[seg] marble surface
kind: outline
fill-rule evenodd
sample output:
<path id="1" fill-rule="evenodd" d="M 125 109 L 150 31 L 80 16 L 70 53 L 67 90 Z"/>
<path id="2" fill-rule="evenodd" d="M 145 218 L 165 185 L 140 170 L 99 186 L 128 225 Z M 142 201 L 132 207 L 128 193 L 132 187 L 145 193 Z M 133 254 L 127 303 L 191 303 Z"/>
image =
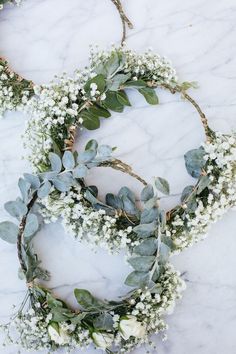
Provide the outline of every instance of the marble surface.
<path id="1" fill-rule="evenodd" d="M 199 81 L 199 89 L 192 93 L 206 113 L 212 127 L 226 132 L 236 128 L 235 113 L 236 70 L 235 65 L 236 51 L 236 0 L 215 1 L 211 0 L 177 0 L 167 1 L 145 0 L 124 0 L 124 8 L 136 27 L 128 33 L 127 45 L 139 51 L 152 47 L 156 52 L 168 56 L 176 66 L 180 80 Z M 49 82 L 55 74 L 65 71 L 72 73 L 75 68 L 86 65 L 90 44 L 98 43 L 102 47 L 119 42 L 121 31 L 119 18 L 110 0 L 26 0 L 20 8 L 8 8 L 0 13 L 0 53 L 7 58 L 17 71 L 38 83 Z M 157 354 L 234 354 L 236 350 L 235 330 L 236 326 L 236 273 L 235 212 L 231 211 L 213 227 L 207 239 L 173 259 L 174 264 L 182 272 L 188 286 L 183 298 L 179 303 L 173 315 L 169 316 L 169 340 L 163 343 L 156 339 L 158 346 Z M 193 108 L 175 96 L 160 91 L 160 106 L 149 108 L 137 94 L 131 97 L 133 107 L 103 123 L 100 131 L 80 133 L 77 143 L 78 149 L 93 136 L 100 142 L 118 146 L 116 155 L 132 165 L 134 169 L 148 180 L 157 175 L 165 177 L 170 181 L 172 193 L 177 194 L 192 180 L 185 172 L 183 154 L 190 148 L 198 147 L 204 139 L 203 131 Z M 44 264 L 52 273 L 50 285 L 57 294 L 73 305 L 72 288 L 85 287 L 99 296 L 113 298 L 125 293 L 126 289 L 123 282 L 129 270 L 121 254 L 113 257 L 98 249 L 94 252 L 84 245 L 77 243 L 65 234 L 59 223 L 42 228 L 36 239 L 36 248 Z M 8 113 L 0 123 L 0 220 L 6 219 L 7 215 L 2 206 L 7 201 L 17 196 L 17 180 L 20 174 L 31 168 L 22 158 L 23 152 L 21 136 L 24 129 L 25 117 L 19 113 Z M 20 303 L 25 291 L 25 285 L 17 277 L 18 266 L 15 247 L 0 241 L 0 322 L 5 321 L 11 313 L 11 305 Z M 116 190 L 125 184 L 139 191 L 141 186 L 129 178 L 116 172 L 100 169 L 89 175 L 90 182 L 95 180 L 103 193 Z M 16 348 L 0 349 L 0 353 L 9 354 L 16 353 Z M 162 201 L 166 208 L 176 203 L 175 198 Z M 146 348 L 141 348 L 133 353 L 141 354 L 146 352 Z M 91 354 L 96 352 L 91 348 L 86 352 Z"/>

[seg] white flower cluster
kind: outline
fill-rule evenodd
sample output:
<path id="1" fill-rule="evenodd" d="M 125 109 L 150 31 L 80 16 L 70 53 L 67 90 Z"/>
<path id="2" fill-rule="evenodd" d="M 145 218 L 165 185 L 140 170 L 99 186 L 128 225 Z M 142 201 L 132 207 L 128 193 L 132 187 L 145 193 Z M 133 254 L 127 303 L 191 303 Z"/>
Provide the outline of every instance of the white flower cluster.
<path id="1" fill-rule="evenodd" d="M 12 4 L 15 5 L 19 6 L 22 2 L 24 0 L 7 0 L 7 2 Z M 3 10 L 4 6 L 4 4 L 0 4 L 0 11 Z"/>
<path id="2" fill-rule="evenodd" d="M 177 84 L 177 77 L 176 72 L 171 63 L 168 59 L 157 54 L 153 53 L 151 49 L 142 54 L 136 52 L 132 50 L 123 47 L 119 48 L 119 52 L 123 54 L 125 59 L 124 68 L 125 73 L 131 73 L 133 79 L 136 80 L 145 76 L 146 79 L 155 81 L 157 85 L 168 84 Z M 96 67 L 99 63 L 103 63 L 111 57 L 112 52 L 118 50 L 114 46 L 113 50 L 105 51 L 97 51 L 93 49 L 91 50 L 90 59 L 91 67 Z"/>
<path id="3" fill-rule="evenodd" d="M 163 317 L 164 316 L 173 312 L 177 300 L 181 298 L 182 294 L 186 287 L 185 282 L 180 278 L 180 273 L 176 271 L 172 265 L 168 264 L 163 275 L 160 276 L 158 282 L 153 290 L 146 289 L 142 290 L 141 289 L 137 290 L 138 296 L 137 295 L 129 300 L 132 307 L 131 313 L 126 316 L 125 315 L 126 321 L 120 322 L 119 327 L 120 331 L 116 337 L 115 342 L 118 346 L 119 341 L 123 338 L 127 339 L 119 353 L 127 353 L 135 347 L 142 345 L 144 343 L 150 343 L 149 335 L 155 333 L 160 333 L 169 328 Z"/>
<path id="4" fill-rule="evenodd" d="M 66 231 L 77 239 L 87 241 L 89 245 L 97 245 L 111 252 L 115 252 L 122 248 L 133 247 L 140 243 L 134 240 L 134 236 L 132 232 L 132 227 L 122 227 L 118 225 L 119 220 L 119 216 L 108 216 L 104 210 L 94 210 L 92 206 L 85 200 L 80 190 L 80 186 L 74 186 L 73 189 L 66 193 L 54 192 L 42 200 L 42 205 L 41 212 L 45 223 L 55 222 L 58 218 L 62 217 L 62 223 Z"/>
<path id="5" fill-rule="evenodd" d="M 24 90 L 20 88 L 21 84 L 15 73 L 9 70 L 8 66 L 6 61 L 0 59 L 0 118 L 6 110 L 22 109 L 24 104 L 29 100 L 30 93 L 26 86 Z"/>
<path id="6" fill-rule="evenodd" d="M 158 85 L 171 83 L 176 84 L 176 74 L 169 61 L 162 57 L 149 51 L 143 54 L 138 54 L 130 50 L 119 48 L 113 48 L 113 50 L 106 52 L 99 52 L 91 51 L 90 59 L 91 63 L 89 67 L 82 71 L 76 71 L 72 79 L 65 74 L 61 77 L 56 77 L 55 81 L 48 85 L 36 86 L 34 88 L 36 96 L 29 100 L 26 109 L 31 117 L 28 122 L 24 138 L 25 145 L 29 150 L 29 159 L 36 168 L 40 163 L 46 164 L 48 154 L 56 143 L 62 151 L 64 147 L 64 139 L 68 139 L 67 127 L 72 124 L 78 125 L 83 123 L 83 119 L 79 115 L 81 107 L 85 107 L 92 101 L 98 100 L 102 101 L 107 97 L 105 92 L 101 94 L 98 90 L 97 84 L 91 83 L 89 93 L 84 90 L 85 83 L 96 75 L 95 68 L 99 63 L 105 63 L 111 56 L 115 50 L 120 54 L 124 54 L 125 60 L 120 69 L 124 72 L 132 74 L 132 79 L 136 80 L 142 77 L 146 80 L 154 80 Z"/>
<path id="7" fill-rule="evenodd" d="M 216 139 L 211 143 L 205 143 L 203 147 L 205 151 L 205 159 L 207 163 L 206 172 L 210 179 L 211 183 L 209 187 L 209 191 L 206 202 L 203 202 L 198 196 L 196 199 L 197 207 L 194 213 L 195 214 L 185 213 L 184 216 L 178 214 L 171 223 L 167 232 L 167 235 L 172 237 L 176 246 L 179 251 L 206 237 L 208 231 L 211 224 L 217 221 L 231 208 L 236 207 L 236 136 L 224 135 L 220 133 L 216 133 Z"/>

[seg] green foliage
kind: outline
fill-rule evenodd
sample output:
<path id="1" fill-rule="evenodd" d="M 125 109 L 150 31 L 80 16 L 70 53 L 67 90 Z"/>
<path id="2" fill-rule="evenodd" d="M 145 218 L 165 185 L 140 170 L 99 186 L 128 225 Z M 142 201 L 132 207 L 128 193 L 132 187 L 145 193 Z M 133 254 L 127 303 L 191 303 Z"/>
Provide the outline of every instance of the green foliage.
<path id="1" fill-rule="evenodd" d="M 158 98 L 154 89 L 147 87 L 143 88 L 141 88 L 138 90 L 144 97 L 147 102 L 148 103 L 152 105 L 155 105 L 159 103 L 159 102 Z"/>
<path id="2" fill-rule="evenodd" d="M 184 155 L 185 161 L 185 165 L 188 172 L 191 176 L 195 178 L 199 178 L 201 176 L 202 170 L 206 163 L 206 162 L 204 159 L 205 152 L 203 148 L 198 148 L 200 149 L 194 149 L 189 151 Z"/>
<path id="3" fill-rule="evenodd" d="M 19 231 L 18 226 L 13 223 L 8 221 L 5 221 L 0 223 L 0 238 L 5 241 L 9 243 L 15 244 L 17 241 L 17 236 Z"/>
<path id="4" fill-rule="evenodd" d="M 155 180 L 155 185 L 157 189 L 158 190 L 164 194 L 167 195 L 170 193 L 170 189 L 168 181 L 163 178 L 159 177 L 156 177 Z"/>

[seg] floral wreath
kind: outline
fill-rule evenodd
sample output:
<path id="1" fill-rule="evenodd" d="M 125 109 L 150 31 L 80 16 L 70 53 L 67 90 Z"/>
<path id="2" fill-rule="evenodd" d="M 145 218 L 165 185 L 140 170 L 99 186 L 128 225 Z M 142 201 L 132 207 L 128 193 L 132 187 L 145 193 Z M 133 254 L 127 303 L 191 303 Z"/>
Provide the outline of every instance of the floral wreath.
<path id="1" fill-rule="evenodd" d="M 15 326 L 19 334 L 16 343 L 28 349 L 56 349 L 61 346 L 69 349 L 86 346 L 93 342 L 108 353 L 118 352 L 126 353 L 136 346 L 149 341 L 148 335 L 166 330 L 163 316 L 172 310 L 184 287 L 184 283 L 169 261 L 169 257 L 190 246 L 205 236 L 210 224 L 218 220 L 227 210 L 236 205 L 236 137 L 215 132 L 208 126 L 207 119 L 199 106 L 186 91 L 196 83 L 179 83 L 175 71 L 168 60 L 150 52 L 138 54 L 121 46 L 105 52 L 91 50 L 90 65 L 83 71 L 77 71 L 72 79 L 64 75 L 48 85 L 37 86 L 22 78 L 11 70 L 6 60 L 0 59 L 0 100 L 1 114 L 7 109 L 22 109 L 31 114 L 25 133 L 25 146 L 30 150 L 29 157 L 35 170 L 35 174 L 25 174 L 18 182 L 22 197 L 5 204 L 5 209 L 18 220 L 18 225 L 8 221 L 0 223 L 0 236 L 3 240 L 17 244 L 18 256 L 21 265 L 20 274 L 27 282 L 28 292 L 21 308 L 11 324 L 3 326 L 12 342 L 11 327 Z M 76 130 L 81 127 L 91 130 L 99 128 L 101 118 L 110 118 L 110 111 L 122 112 L 125 106 L 131 106 L 127 93 L 128 89 L 137 89 L 149 104 L 159 104 L 155 88 L 167 90 L 173 94 L 178 93 L 195 107 L 199 114 L 207 140 L 200 148 L 185 153 L 185 165 L 190 175 L 196 179 L 196 184 L 184 188 L 179 205 L 166 213 L 160 206 L 161 195 L 170 193 L 169 183 L 161 177 L 155 178 L 155 188 L 133 172 L 129 165 L 111 156 L 114 149 L 106 145 L 99 146 L 95 140 L 89 140 L 83 153 L 72 152 Z M 112 252 L 123 247 L 127 249 L 128 261 L 134 270 L 124 282 L 135 289 L 120 301 L 101 301 L 84 289 L 74 289 L 75 296 L 80 306 L 79 312 L 72 310 L 62 301 L 53 296 L 49 290 L 39 285 L 37 279 L 49 279 L 49 273 L 41 267 L 41 263 L 33 249 L 32 240 L 39 227 L 38 213 L 42 215 L 45 222 L 56 221 L 61 215 L 65 229 L 76 237 L 101 246 Z M 141 193 L 142 208 L 136 203 L 134 192 L 123 186 L 117 195 L 107 193 L 105 202 L 99 200 L 97 186 L 86 186 L 85 178 L 90 169 L 96 166 L 110 167 L 131 175 L 145 185 Z M 123 25 L 129 22 L 122 9 L 119 1 L 113 1 L 120 12 Z M 30 299 L 30 310 L 22 311 Z"/>

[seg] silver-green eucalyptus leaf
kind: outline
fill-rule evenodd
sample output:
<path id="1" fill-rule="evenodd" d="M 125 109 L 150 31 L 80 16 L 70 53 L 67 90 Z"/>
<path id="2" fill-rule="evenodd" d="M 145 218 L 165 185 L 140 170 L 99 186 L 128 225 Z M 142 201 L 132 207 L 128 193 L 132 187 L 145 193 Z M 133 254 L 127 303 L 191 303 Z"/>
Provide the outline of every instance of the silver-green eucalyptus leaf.
<path id="1" fill-rule="evenodd" d="M 62 167 L 62 162 L 60 157 L 56 154 L 52 152 L 50 152 L 49 155 L 49 159 L 51 166 L 52 171 L 54 171 L 58 173 L 61 171 Z"/>
<path id="2" fill-rule="evenodd" d="M 73 177 L 76 178 L 85 178 L 88 172 L 88 168 L 84 165 L 79 165 L 75 167 L 73 171 Z"/>
<path id="3" fill-rule="evenodd" d="M 6 211 L 12 216 L 17 218 L 18 219 L 25 215 L 26 214 L 28 209 L 25 203 L 24 203 L 20 198 L 15 201 L 10 201 L 6 203 L 5 204 L 4 206 Z"/>
<path id="4" fill-rule="evenodd" d="M 134 269 L 135 270 L 141 272 L 148 272 L 151 268 L 154 262 L 156 257 L 154 256 L 137 256 L 130 258 L 128 261 L 130 264 Z"/>
<path id="5" fill-rule="evenodd" d="M 149 237 L 151 238 L 146 239 L 139 244 L 139 245 L 134 248 L 134 253 L 138 254 L 141 256 L 151 256 L 156 252 L 157 248 L 157 239 L 153 237 Z"/>
<path id="6" fill-rule="evenodd" d="M 154 234 L 154 233 L 157 228 L 157 224 L 154 220 L 154 222 L 147 224 L 141 224 L 133 228 L 133 231 L 138 234 L 139 237 L 143 238 L 148 237 Z"/>
<path id="7" fill-rule="evenodd" d="M 52 185 L 49 181 L 45 181 L 42 185 L 38 190 L 37 193 L 39 198 L 44 198 L 49 195 L 49 194 L 51 190 Z"/>
<path id="8" fill-rule="evenodd" d="M 149 273 L 147 272 L 143 272 L 133 271 L 135 272 L 130 273 L 126 279 L 125 282 L 126 285 L 133 287 L 141 288 L 145 286 L 149 283 Z"/>
<path id="9" fill-rule="evenodd" d="M 33 236 L 37 231 L 39 227 L 38 219 L 36 215 L 32 213 L 31 213 L 27 216 L 26 223 L 24 231 L 24 237 L 27 238 Z"/>
<path id="10" fill-rule="evenodd" d="M 19 230 L 18 226 L 11 222 L 7 221 L 0 223 L 0 238 L 5 241 L 9 243 L 14 244 L 17 242 L 17 238 Z"/>
<path id="11" fill-rule="evenodd" d="M 62 158 L 62 161 L 64 168 L 68 170 L 72 170 L 73 169 L 75 165 L 75 161 L 73 153 L 70 151 L 65 151 Z"/>
<path id="12" fill-rule="evenodd" d="M 141 194 L 141 199 L 144 203 L 145 202 L 154 197 L 154 191 L 152 185 L 148 184 L 150 185 L 145 186 L 142 191 Z"/>
<path id="13" fill-rule="evenodd" d="M 165 179 L 160 177 L 156 177 L 155 180 L 155 185 L 157 189 L 157 190 L 166 195 L 169 195 L 170 191 L 170 189 L 168 181 Z"/>
<path id="14" fill-rule="evenodd" d="M 18 185 L 21 192 L 22 198 L 24 202 L 25 203 L 27 204 L 29 200 L 29 195 L 30 187 L 31 187 L 30 183 L 25 180 L 26 179 L 20 178 L 18 182 Z"/>
<path id="15" fill-rule="evenodd" d="M 36 175 L 31 174 L 27 173 L 24 173 L 24 177 L 27 182 L 30 183 L 31 187 L 36 190 L 40 187 L 40 180 L 38 176 Z"/>

